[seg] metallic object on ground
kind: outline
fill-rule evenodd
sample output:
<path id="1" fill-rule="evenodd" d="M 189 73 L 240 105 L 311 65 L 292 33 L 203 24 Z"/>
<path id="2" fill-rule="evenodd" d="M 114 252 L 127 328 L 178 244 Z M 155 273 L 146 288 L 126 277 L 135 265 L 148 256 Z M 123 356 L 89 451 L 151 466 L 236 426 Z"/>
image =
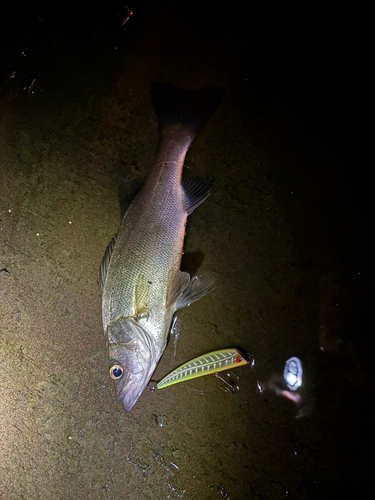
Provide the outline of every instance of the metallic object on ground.
<path id="1" fill-rule="evenodd" d="M 283 377 L 286 384 L 289 390 L 294 391 L 301 387 L 302 383 L 302 375 L 303 373 L 302 364 L 299 358 L 295 357 L 291 357 L 293 358 L 288 359 L 285 364 Z"/>

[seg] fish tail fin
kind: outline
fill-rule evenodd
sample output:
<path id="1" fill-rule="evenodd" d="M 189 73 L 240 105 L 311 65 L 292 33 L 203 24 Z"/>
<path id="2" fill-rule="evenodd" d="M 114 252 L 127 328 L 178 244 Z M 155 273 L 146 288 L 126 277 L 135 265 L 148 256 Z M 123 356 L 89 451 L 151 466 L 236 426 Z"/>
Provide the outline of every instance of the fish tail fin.
<path id="1" fill-rule="evenodd" d="M 194 137 L 200 128 L 212 113 L 214 113 L 225 97 L 225 92 L 223 88 L 217 87 L 205 87 L 195 90 L 188 90 L 182 89 L 170 84 L 165 83 L 155 82 L 151 88 L 151 96 L 154 109 L 158 119 L 159 127 L 163 129 L 174 127 L 185 129 L 188 134 Z"/>

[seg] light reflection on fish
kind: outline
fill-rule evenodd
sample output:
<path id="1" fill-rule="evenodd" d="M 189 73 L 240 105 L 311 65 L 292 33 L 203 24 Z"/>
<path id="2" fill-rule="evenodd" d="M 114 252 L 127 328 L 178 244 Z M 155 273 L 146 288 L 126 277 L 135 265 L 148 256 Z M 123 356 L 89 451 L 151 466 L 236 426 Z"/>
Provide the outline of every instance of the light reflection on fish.
<path id="1" fill-rule="evenodd" d="M 182 178 L 182 171 L 186 153 L 198 130 L 223 99 L 224 91 L 219 88 L 204 88 L 192 91 L 183 90 L 168 84 L 154 83 L 151 90 L 152 102 L 163 134 L 160 149 L 151 171 L 144 185 L 124 215 L 118 235 L 109 245 L 104 256 L 100 270 L 100 286 L 102 298 L 102 311 L 103 327 L 106 334 L 110 361 L 109 375 L 115 380 L 118 400 L 126 411 L 130 411 L 140 396 L 150 379 L 165 348 L 170 327 L 175 312 L 199 299 L 213 288 L 212 282 L 201 277 L 190 278 L 188 273 L 180 271 L 180 267 L 187 217 L 209 196 L 210 186 L 206 182 Z"/>

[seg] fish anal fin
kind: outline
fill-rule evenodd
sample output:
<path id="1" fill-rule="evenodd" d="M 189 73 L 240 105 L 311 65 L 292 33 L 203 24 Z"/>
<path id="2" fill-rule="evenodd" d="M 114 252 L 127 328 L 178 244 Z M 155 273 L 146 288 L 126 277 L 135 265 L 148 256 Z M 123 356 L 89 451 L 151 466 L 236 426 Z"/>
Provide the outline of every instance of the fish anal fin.
<path id="1" fill-rule="evenodd" d="M 205 179 L 199 178 L 192 178 L 183 176 L 182 181 L 182 185 L 185 196 L 185 206 L 188 216 L 202 203 L 206 200 L 210 193 L 212 183 Z"/>

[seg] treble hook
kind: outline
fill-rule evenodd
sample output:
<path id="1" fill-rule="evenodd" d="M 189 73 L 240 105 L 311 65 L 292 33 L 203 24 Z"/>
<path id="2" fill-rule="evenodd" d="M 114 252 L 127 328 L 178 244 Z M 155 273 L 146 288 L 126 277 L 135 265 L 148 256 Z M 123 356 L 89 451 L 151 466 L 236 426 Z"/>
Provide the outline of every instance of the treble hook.
<path id="1" fill-rule="evenodd" d="M 229 378 L 229 380 L 224 379 L 218 372 L 214 372 L 214 376 L 220 380 L 226 385 L 224 386 L 225 387 L 221 386 L 219 387 L 226 392 L 232 392 L 233 394 L 239 389 L 238 385 L 239 377 L 235 374 L 233 372 L 227 373 L 227 376 L 230 377 L 236 378 L 236 382 L 233 380 Z"/>

